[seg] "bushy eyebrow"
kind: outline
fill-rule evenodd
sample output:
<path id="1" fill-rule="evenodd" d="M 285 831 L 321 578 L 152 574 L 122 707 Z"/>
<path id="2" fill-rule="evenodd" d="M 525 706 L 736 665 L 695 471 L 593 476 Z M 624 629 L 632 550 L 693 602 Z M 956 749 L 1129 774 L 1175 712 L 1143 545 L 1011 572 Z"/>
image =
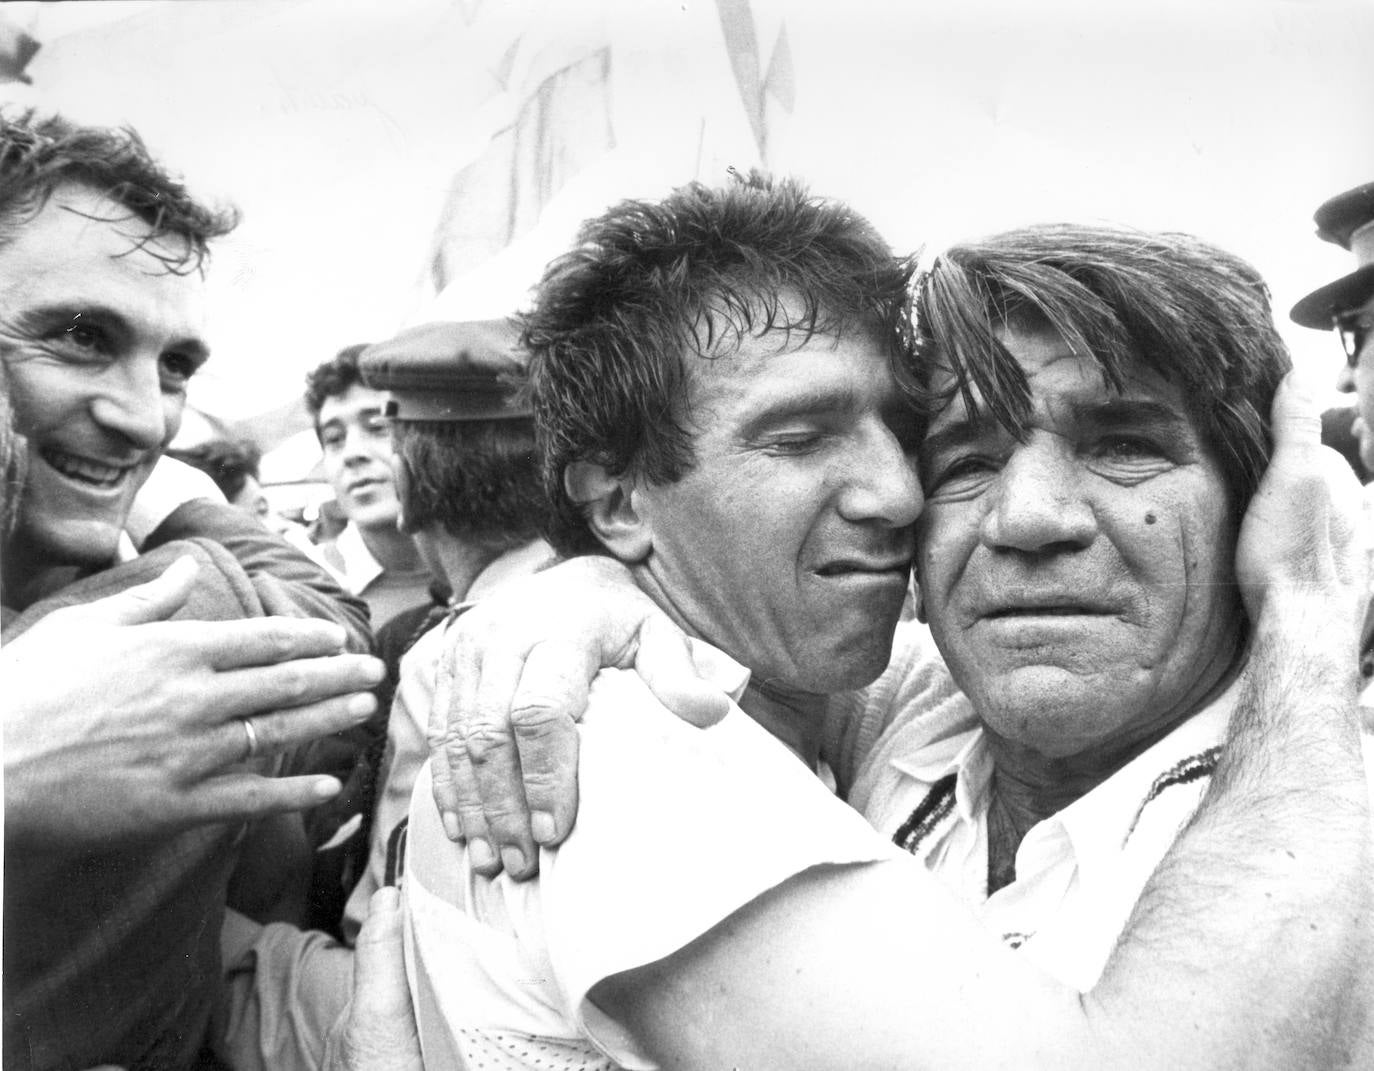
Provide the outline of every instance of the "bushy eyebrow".
<path id="1" fill-rule="evenodd" d="M 35 306 L 22 310 L 20 321 L 30 330 L 85 323 L 108 328 L 126 339 L 134 337 L 138 332 L 137 325 L 117 308 L 97 303 L 64 300 L 59 302 Z M 210 356 L 210 348 L 204 340 L 193 335 L 174 340 L 162 348 L 162 352 L 174 352 L 183 353 L 197 361 L 198 365 L 206 362 Z"/>
<path id="2" fill-rule="evenodd" d="M 1153 399 L 1112 397 L 1106 399 L 1080 402 L 1070 401 L 1065 404 L 1071 425 L 1076 429 L 1100 431 L 1132 428 L 1176 435 L 1192 435 L 1193 424 L 1189 417 L 1170 404 Z M 973 415 L 965 414 L 949 423 L 929 432 L 919 447 L 923 459 L 969 445 L 993 435 L 1006 434 L 1016 436 L 1019 430 L 1001 425 L 990 413 L 981 410 Z"/>

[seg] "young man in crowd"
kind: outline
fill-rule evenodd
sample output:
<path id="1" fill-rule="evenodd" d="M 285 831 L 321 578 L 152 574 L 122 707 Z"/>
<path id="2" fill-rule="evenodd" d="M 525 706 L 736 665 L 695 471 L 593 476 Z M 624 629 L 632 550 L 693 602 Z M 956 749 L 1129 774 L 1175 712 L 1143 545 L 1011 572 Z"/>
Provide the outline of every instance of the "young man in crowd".
<path id="1" fill-rule="evenodd" d="M 283 749 L 357 723 L 370 713 L 381 666 L 366 656 L 366 615 L 319 568 L 221 501 L 167 499 L 154 469 L 180 424 L 188 382 L 209 354 L 201 323 L 207 243 L 231 229 L 233 216 L 204 208 L 152 160 L 136 135 L 27 114 L 0 117 L 0 345 L 15 428 L 27 442 L 14 526 L 3 547 L 4 642 L 0 664 L 5 703 L 4 1063 L 18 1070 L 117 1064 L 133 1071 L 196 1065 L 218 986 L 220 921 L 248 819 L 314 805 L 338 792 L 338 782 L 322 776 L 275 779 Z"/>
<path id="2" fill-rule="evenodd" d="M 473 604 L 548 561 L 553 553 L 538 535 L 548 509 L 537 472 L 532 414 L 520 391 L 524 375 L 513 324 L 502 320 L 421 324 L 362 351 L 358 366 L 364 385 L 380 394 L 392 433 L 401 529 L 414 536 L 423 556 L 452 589 L 455 608 Z M 385 748 L 367 756 L 370 793 L 358 832 L 348 844 L 357 848 L 354 881 L 342 924 L 344 944 L 284 925 L 261 927 L 230 915 L 226 960 L 225 1051 L 236 1068 L 288 1069 L 317 1067 L 329 1045 L 336 1049 L 350 1020 L 341 1014 L 349 998 L 354 942 L 374 894 L 385 884 L 391 831 L 407 817 L 414 781 L 428 754 L 424 730 L 434 693 L 436 664 L 444 643 L 446 607 L 411 629 L 400 664 L 400 683 L 385 729 Z"/>
<path id="3" fill-rule="evenodd" d="M 644 597 L 693 638 L 699 669 L 741 704 L 703 734 L 679 724 L 632 675 L 607 670 L 595 680 L 581 736 L 579 822 L 530 890 L 478 876 L 484 858 L 448 841 L 422 780 L 412 806 L 405 883 L 416 1010 L 427 1061 L 584 1059 L 589 1065 L 1053 1067 L 1318 1066 L 1367 1057 L 1369 809 L 1354 701 L 1354 646 L 1363 602 L 1356 539 L 1291 390 L 1275 404 L 1277 452 L 1257 495 L 1267 452 L 1263 415 L 1287 366 L 1258 277 L 1237 260 L 1189 239 L 1082 228 L 1031 229 L 948 252 L 918 285 L 914 387 L 935 412 L 923 437 L 893 375 L 892 319 L 903 277 L 869 229 L 845 210 L 808 201 L 794 186 L 747 185 L 720 192 L 689 186 L 661 203 L 626 203 L 592 223 L 545 277 L 526 331 L 557 546 L 616 558 Z M 902 659 L 856 730 L 876 747 L 840 749 L 842 781 L 864 786 L 878 837 L 807 773 L 822 748 L 826 696 L 872 679 L 887 661 L 914 551 L 925 614 L 966 700 L 930 658 Z M 587 617 L 589 599 L 625 600 L 611 585 L 565 588 L 536 576 L 521 625 L 534 633 L 523 672 L 507 649 L 486 653 L 499 684 L 545 700 L 608 648 L 632 653 L 634 626 L 583 643 L 543 622 Z M 993 926 L 991 936 L 948 900 L 950 885 Z M 456 662 L 460 691 L 483 694 L 466 654 Z M 472 734 L 478 760 L 491 757 L 485 727 Z M 493 624 L 478 607 L 466 644 Z M 1320 937 L 1300 952 L 1287 942 L 1302 931 Z M 931 500 L 923 512 L 914 451 Z"/>
<path id="4" fill-rule="evenodd" d="M 422 559 L 412 539 L 397 527 L 399 507 L 391 464 L 392 451 L 390 432 L 384 411 L 385 396 L 361 382 L 357 360 L 365 345 L 348 346 L 307 375 L 306 406 L 311 415 L 322 451 L 324 472 L 335 493 L 335 500 L 347 523 L 336 538 L 319 543 L 317 556 L 351 592 L 367 602 L 374 631 L 380 631 L 396 614 L 431 602 L 430 589 L 436 578 Z"/>

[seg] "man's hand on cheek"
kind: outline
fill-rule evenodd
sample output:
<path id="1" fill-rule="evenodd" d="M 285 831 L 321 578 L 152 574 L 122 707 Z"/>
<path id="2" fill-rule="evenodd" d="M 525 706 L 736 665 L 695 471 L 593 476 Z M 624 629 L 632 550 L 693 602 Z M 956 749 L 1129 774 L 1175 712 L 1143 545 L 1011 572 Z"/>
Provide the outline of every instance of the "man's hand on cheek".
<path id="1" fill-rule="evenodd" d="M 450 838 L 467 840 L 474 868 L 489 875 L 504 869 L 521 879 L 538 872 L 538 847 L 559 844 L 572 828 L 577 808 L 577 722 L 586 708 L 591 681 L 602 667 L 635 668 L 662 703 L 697 726 L 713 724 L 728 710 L 728 698 L 696 677 L 683 633 L 635 585 L 627 569 L 610 558 L 589 557 L 572 560 L 508 586 L 455 620 L 441 661 L 429 728 L 435 799 Z"/>
<path id="2" fill-rule="evenodd" d="M 1362 521 L 1360 487 L 1345 461 L 1320 443 L 1320 418 L 1312 388 L 1290 372 L 1278 389 L 1273 407 L 1274 454 L 1243 519 L 1236 554 L 1236 573 L 1247 610 L 1255 627 L 1290 627 L 1298 632 L 1316 622 L 1322 625 L 1323 635 L 1351 645 L 1351 666 L 1367 601 L 1367 537 Z"/>

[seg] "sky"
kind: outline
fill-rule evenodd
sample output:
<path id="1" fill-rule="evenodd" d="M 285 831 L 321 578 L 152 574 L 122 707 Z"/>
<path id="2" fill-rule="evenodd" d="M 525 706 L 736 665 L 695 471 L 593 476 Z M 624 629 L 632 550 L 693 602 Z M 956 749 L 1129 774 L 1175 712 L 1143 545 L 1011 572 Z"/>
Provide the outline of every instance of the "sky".
<path id="1" fill-rule="evenodd" d="M 7 95 L 94 123 L 131 123 L 196 192 L 237 203 L 245 222 L 215 253 L 210 272 L 213 358 L 191 395 L 198 407 L 230 421 L 282 406 L 299 395 L 304 372 L 346 344 L 383 338 L 424 319 L 498 316 L 520 307 L 544 262 L 567 245 L 579 220 L 626 196 L 652 196 L 688 180 L 723 181 L 728 167 L 764 166 L 804 177 L 815 192 L 848 200 L 903 251 L 1037 220 L 1098 220 L 1195 232 L 1252 260 L 1270 282 L 1280 325 L 1298 361 L 1333 379 L 1341 358 L 1334 338 L 1288 324 L 1287 309 L 1307 291 L 1354 268 L 1351 255 L 1314 237 L 1311 215 L 1321 200 L 1374 177 L 1374 0 L 1219 0 L 1018 4 L 972 0 L 727 0 L 752 23 L 758 71 L 788 74 L 760 104 L 768 119 L 766 151 L 754 135 L 725 44 L 717 0 L 199 0 L 89 3 L 4 3 L 0 14 L 41 41 L 26 86 Z M 429 270 L 453 178 L 485 153 L 559 62 L 609 46 L 608 139 L 555 189 L 507 251 L 478 264 L 436 298 Z M 580 116 L 553 112 L 552 139 L 581 137 Z"/>

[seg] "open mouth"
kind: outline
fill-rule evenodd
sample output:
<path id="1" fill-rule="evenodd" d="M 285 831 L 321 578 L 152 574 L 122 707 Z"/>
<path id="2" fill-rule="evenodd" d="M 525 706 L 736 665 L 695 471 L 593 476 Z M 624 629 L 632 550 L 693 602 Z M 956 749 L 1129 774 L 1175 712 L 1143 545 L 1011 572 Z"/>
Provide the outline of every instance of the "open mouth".
<path id="1" fill-rule="evenodd" d="M 44 447 L 38 452 L 47 465 L 69 479 L 95 488 L 106 489 L 116 487 L 136 466 L 114 466 L 64 452 L 52 447 Z"/>

